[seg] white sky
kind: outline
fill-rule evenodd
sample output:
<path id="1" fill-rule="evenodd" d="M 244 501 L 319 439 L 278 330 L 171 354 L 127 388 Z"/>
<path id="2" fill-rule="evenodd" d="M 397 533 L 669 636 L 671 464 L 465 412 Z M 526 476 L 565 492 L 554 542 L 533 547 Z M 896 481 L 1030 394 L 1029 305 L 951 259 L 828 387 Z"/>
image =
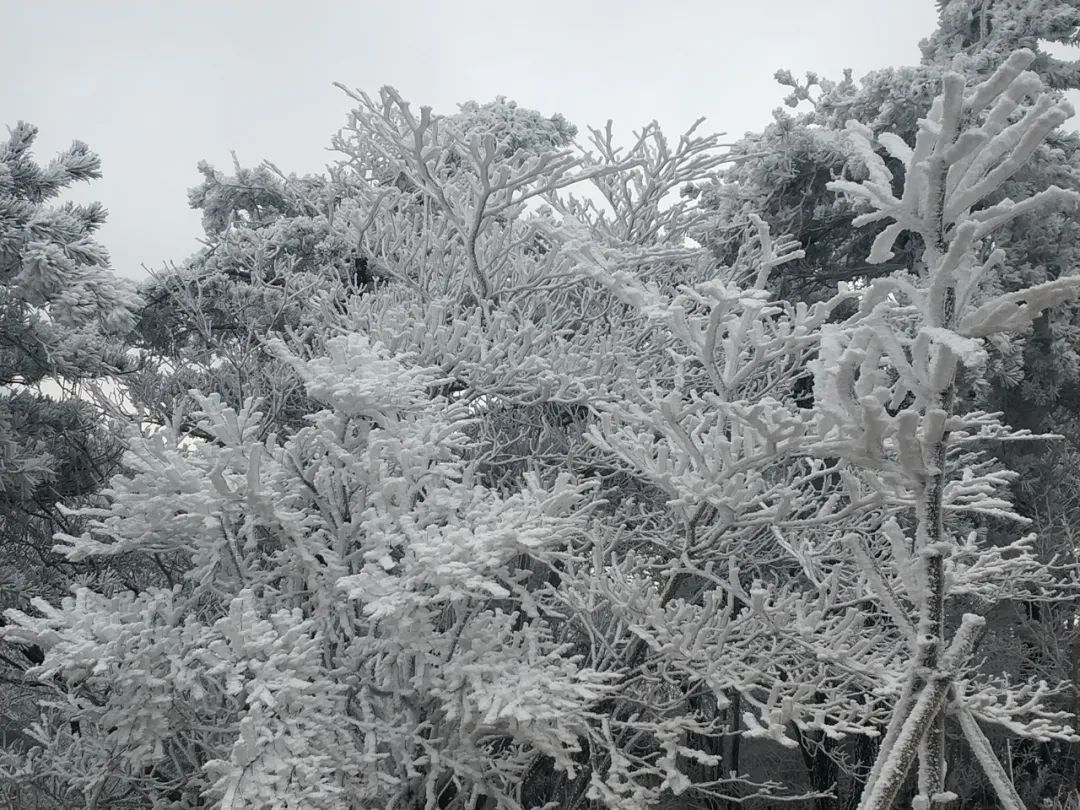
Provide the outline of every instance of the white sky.
<path id="1" fill-rule="evenodd" d="M 186 189 L 200 181 L 195 164 L 201 159 L 229 171 L 231 149 L 247 167 L 269 158 L 286 172 L 317 172 L 333 157 L 325 148 L 349 110 L 348 100 L 331 84 L 334 80 L 375 93 L 384 84 L 394 85 L 415 107 L 428 103 L 438 112 L 454 112 L 459 101 L 487 101 L 500 94 L 550 115 L 559 111 L 582 129 L 614 119 L 616 131 L 628 132 L 655 118 L 672 136 L 703 115 L 706 129 L 737 135 L 764 127 L 785 93 L 771 78 L 779 67 L 837 78 L 849 66 L 858 77 L 875 68 L 918 62 L 918 44 L 935 26 L 934 0 L 544 0 L 452 0 L 266 1 L 0 0 L 0 125 L 26 119 L 41 129 L 35 154 L 44 161 L 77 137 L 102 155 L 104 176 L 69 198 L 102 200 L 111 213 L 99 239 L 110 249 L 117 272 L 133 277 L 194 253 L 201 230 L 197 213 L 187 207 Z"/>

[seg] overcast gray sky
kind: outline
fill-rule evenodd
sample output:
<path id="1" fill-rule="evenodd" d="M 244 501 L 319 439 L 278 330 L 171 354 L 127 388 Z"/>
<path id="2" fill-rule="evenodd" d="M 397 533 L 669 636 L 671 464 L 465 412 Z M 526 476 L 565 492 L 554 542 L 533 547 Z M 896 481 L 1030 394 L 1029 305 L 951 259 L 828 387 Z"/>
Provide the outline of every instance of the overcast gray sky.
<path id="1" fill-rule="evenodd" d="M 186 189 L 198 182 L 196 163 L 202 158 L 223 169 L 231 167 L 230 149 L 248 166 L 269 158 L 286 172 L 318 172 L 333 156 L 325 149 L 350 107 L 332 81 L 374 92 L 391 83 L 415 106 L 428 103 L 438 112 L 454 112 L 459 101 L 487 101 L 500 94 L 548 114 L 559 112 L 582 128 L 612 119 L 624 133 L 655 118 L 672 135 L 703 115 L 708 129 L 736 135 L 762 128 L 784 95 L 771 76 L 779 68 L 838 77 L 846 66 L 860 76 L 875 68 L 917 62 L 919 42 L 935 24 L 934 0 L 595 0 L 322 1 L 185 0 L 178 2 L 0 0 L 4 23 L 0 38 L 0 123 L 10 126 L 22 118 L 41 128 L 36 155 L 43 160 L 78 137 L 102 155 L 104 176 L 70 198 L 102 200 L 111 216 L 100 234 L 118 272 L 135 278 L 169 260 L 180 261 L 198 249 L 199 217 L 187 207 Z"/>

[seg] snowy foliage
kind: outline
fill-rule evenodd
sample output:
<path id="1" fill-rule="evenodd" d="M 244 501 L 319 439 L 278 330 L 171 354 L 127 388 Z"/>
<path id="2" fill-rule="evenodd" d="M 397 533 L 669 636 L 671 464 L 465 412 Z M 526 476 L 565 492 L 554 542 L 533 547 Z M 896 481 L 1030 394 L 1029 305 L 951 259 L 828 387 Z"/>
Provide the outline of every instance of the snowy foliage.
<path id="1" fill-rule="evenodd" d="M 78 392 L 85 392 L 98 380 L 130 367 L 121 342 L 134 323 L 141 302 L 130 287 L 112 275 L 106 250 L 94 237 L 106 216 L 101 204 L 54 203 L 70 185 L 99 177 L 100 159 L 79 141 L 44 166 L 35 162 L 31 152 L 38 130 L 20 122 L 0 144 L 0 609 L 29 606 L 31 597 L 59 598 L 70 586 L 70 568 L 52 549 L 54 533 L 61 527 L 77 531 L 78 519 L 62 516 L 60 508 L 86 504 L 115 471 L 122 451 L 116 426 Z M 0 698 L 0 733 L 26 741 L 19 730 L 36 712 L 37 690 L 22 683 L 22 670 L 41 650 L 15 645 L 0 660 L 0 679 L 7 683 Z"/>
<path id="2" fill-rule="evenodd" d="M 892 221 L 876 238 L 869 261 L 885 261 L 901 231 L 915 231 L 925 245 L 923 277 L 897 276 L 872 282 L 860 304 L 864 324 L 835 332 L 815 366 L 815 392 L 821 391 L 822 413 L 818 426 L 826 454 L 853 462 L 867 484 L 889 500 L 914 507 L 915 525 L 909 579 L 921 583 L 918 593 L 906 595 L 918 612 L 907 680 L 861 800 L 864 810 L 890 808 L 916 756 L 919 760 L 919 801 L 928 806 L 945 793 L 944 717 L 952 680 L 963 677 L 963 654 L 971 654 L 976 616 L 968 614 L 946 651 L 945 603 L 975 573 L 984 601 L 1007 598 L 1023 588 L 1034 594 L 1053 592 L 1055 583 L 1024 545 L 1013 545 L 1015 556 L 979 555 L 971 567 L 955 565 L 963 546 L 954 541 L 951 516 L 970 513 L 1019 519 L 999 493 L 1004 476 L 981 458 L 976 441 L 1018 439 L 992 414 L 954 411 L 957 376 L 978 372 L 987 359 L 980 338 L 1024 330 L 1046 309 L 1078 294 L 1080 283 L 1074 276 L 1014 293 L 984 296 L 979 288 L 983 276 L 1002 256 L 979 251 L 985 238 L 1019 215 L 1080 209 L 1080 194 L 1051 187 L 1018 202 L 1010 200 L 972 210 L 1017 172 L 1051 130 L 1072 114 L 1071 107 L 1044 94 L 1039 76 L 1024 70 L 1036 57 L 1031 51 L 1015 51 L 989 78 L 969 88 L 960 74 L 945 74 L 943 91 L 922 121 L 913 147 L 887 135 L 877 139 L 889 154 L 905 164 L 902 194 L 893 193 L 893 176 L 870 142 L 867 129 L 854 122 L 849 126 L 854 151 L 867 164 L 868 180 L 832 182 L 833 189 L 869 201 L 871 211 L 856 218 L 856 225 L 887 218 Z M 979 761 L 1005 807 L 1021 807 L 967 706 L 968 696 L 958 695 L 955 711 Z M 1023 703 L 1010 696 L 1006 702 L 1034 711 L 1029 721 L 1011 717 L 1013 730 L 1045 739 L 1073 734 L 1071 727 L 1045 723 L 1037 701 Z M 892 602 L 892 589 L 878 583 L 879 597 Z M 1010 684 L 993 687 L 1010 694 Z"/>
<path id="3" fill-rule="evenodd" d="M 713 806 L 720 801 L 825 796 L 839 777 L 817 760 L 850 739 L 880 739 L 862 810 L 889 809 L 918 758 L 918 807 L 945 800 L 943 726 L 954 719 L 1005 806 L 1021 806 L 982 726 L 1047 743 L 1076 740 L 1051 684 L 990 672 L 976 654 L 987 613 L 1015 599 L 1054 602 L 1071 583 L 1037 556 L 1033 535 L 989 544 L 988 522 L 1023 523 L 1009 497 L 1014 477 L 993 455 L 1000 443 L 1031 438 L 989 411 L 958 407 L 959 381 L 986 373 L 991 351 L 1080 290 L 1072 276 L 1014 291 L 995 286 L 995 234 L 1026 218 L 1076 213 L 1080 194 L 1048 187 L 1015 201 L 994 197 L 1070 112 L 1027 69 L 1035 54 L 1019 50 L 981 82 L 950 72 L 912 141 L 855 123 L 827 144 L 861 170 L 831 184 L 864 224 L 885 223 L 866 245 L 871 263 L 920 245 L 917 263 L 803 303 L 777 297 L 775 280 L 807 253 L 752 212 L 731 223 L 739 245 L 726 262 L 692 241 L 714 215 L 693 190 L 672 203 L 672 192 L 718 184 L 728 156 L 695 126 L 673 145 L 653 124 L 620 151 L 611 128 L 590 131 L 592 152 L 573 147 L 574 128 L 500 100 L 443 118 L 386 88 L 376 97 L 348 91 L 357 106 L 335 144 L 343 156 L 328 178 L 286 178 L 266 167 L 227 180 L 210 171 L 194 197 L 218 241 L 175 276 L 161 279 L 193 324 L 211 312 L 201 285 L 224 290 L 233 332 L 204 329 L 156 370 L 165 391 L 228 367 L 229 384 L 155 403 L 156 428 L 134 440 L 102 503 L 77 510 L 86 530 L 58 533 L 58 547 L 72 565 L 135 563 L 158 573 L 143 589 L 77 586 L 66 600 L 9 611 L 0 639 L 43 651 L 28 675 L 49 692 L 27 746 L 0 761 L 9 782 L 90 807 L 539 808 Z M 740 761 L 740 749 L 801 753 L 830 778 L 807 785 Z M 361 258 L 372 274 L 363 285 L 343 280 L 338 271 Z M 592 183 L 596 198 L 573 196 L 578 183 Z"/>
<path id="4" fill-rule="evenodd" d="M 131 290 L 111 274 L 106 250 L 92 238 L 94 231 L 104 222 L 105 210 L 98 204 L 49 206 L 45 204 L 73 183 L 100 177 L 100 159 L 78 140 L 44 168 L 33 162 L 31 151 L 37 128 L 20 122 L 0 146 L 0 333 L 4 337 L 0 346 L 0 492 L 24 492 L 52 476 L 55 459 L 49 451 L 48 427 L 31 412 L 42 402 L 27 392 L 26 387 L 55 377 L 71 380 L 102 375 L 125 365 L 112 339 L 129 331 L 141 302 Z"/>

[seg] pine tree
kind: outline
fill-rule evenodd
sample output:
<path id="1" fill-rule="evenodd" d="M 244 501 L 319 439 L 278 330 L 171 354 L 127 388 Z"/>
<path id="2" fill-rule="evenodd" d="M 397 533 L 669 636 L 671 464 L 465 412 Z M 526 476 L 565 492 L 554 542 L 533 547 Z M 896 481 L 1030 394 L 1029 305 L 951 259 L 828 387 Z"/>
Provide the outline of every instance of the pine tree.
<path id="1" fill-rule="evenodd" d="M 0 145 L 0 555 L 0 608 L 28 607 L 31 597 L 59 598 L 70 584 L 77 570 L 52 550 L 52 534 L 60 529 L 75 530 L 81 521 L 65 513 L 64 508 L 87 504 L 117 469 L 121 448 L 107 419 L 78 393 L 82 385 L 129 368 L 120 339 L 131 329 L 140 302 L 129 288 L 111 275 L 106 250 L 94 240 L 94 233 L 106 218 L 101 205 L 48 204 L 72 184 L 100 177 L 100 160 L 80 141 L 43 167 L 33 161 L 31 150 L 38 130 L 20 122 Z M 28 739 L 17 730 L 33 715 L 38 690 L 20 686 L 23 670 L 41 661 L 41 648 L 16 644 L 3 647 L 0 658 L 3 680 L 0 721 L 6 742 L 25 747 Z"/>
<path id="2" fill-rule="evenodd" d="M 138 302 L 109 272 L 107 253 L 92 237 L 105 218 L 101 205 L 48 207 L 44 204 L 72 183 L 99 177 L 99 159 L 80 141 L 43 168 L 32 162 L 31 148 L 38 130 L 20 123 L 0 147 L 0 208 L 3 214 L 0 236 L 0 337 L 0 383 L 4 384 L 3 411 L 4 434 L 0 490 L 10 497 L 23 499 L 55 473 L 46 435 L 48 419 L 37 422 L 31 411 L 47 408 L 45 399 L 28 388 L 46 379 L 75 381 L 119 370 L 125 362 L 107 339 L 130 328 Z"/>

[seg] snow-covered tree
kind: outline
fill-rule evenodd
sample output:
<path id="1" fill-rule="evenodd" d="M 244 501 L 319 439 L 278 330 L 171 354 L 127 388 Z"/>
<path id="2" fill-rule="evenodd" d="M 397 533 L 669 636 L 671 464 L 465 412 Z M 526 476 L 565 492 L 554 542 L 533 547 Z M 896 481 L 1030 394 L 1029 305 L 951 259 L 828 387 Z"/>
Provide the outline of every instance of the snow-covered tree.
<path id="1" fill-rule="evenodd" d="M 296 319 L 258 345 L 295 374 L 315 408 L 307 427 L 195 393 L 196 413 L 175 412 L 165 430 L 133 445 L 128 462 L 135 476 L 114 481 L 111 509 L 86 514 L 97 522 L 87 535 L 68 539 L 71 560 L 144 559 L 160 566 L 167 588 L 133 595 L 83 590 L 40 623 L 27 617 L 10 638 L 47 647 L 41 675 L 64 695 L 35 730 L 43 749 L 10 772 L 13 781 L 44 783 L 52 791 L 80 791 L 95 802 L 196 801 L 201 794 L 255 805 L 277 790 L 284 801 L 403 805 L 481 794 L 513 807 L 540 761 L 581 772 L 571 758 L 601 727 L 590 707 L 607 695 L 616 676 L 582 661 L 580 632 L 558 613 L 554 583 L 568 572 L 588 578 L 589 494 L 596 484 L 567 475 L 573 460 L 550 461 L 529 474 L 530 459 L 507 442 L 547 440 L 551 423 L 587 403 L 587 383 L 598 378 L 595 335 L 575 334 L 569 323 L 586 321 L 590 300 L 551 301 L 568 261 L 543 240 L 550 218 L 524 222 L 522 201 L 618 168 L 598 166 L 543 146 L 505 151 L 448 121 L 441 137 L 404 113 L 404 103 L 386 92 L 386 108 L 362 107 L 351 149 L 383 152 L 401 186 L 346 168 L 335 182 L 359 188 L 341 199 L 334 218 L 351 245 L 363 245 L 388 282 L 364 297 L 342 300 L 336 289 L 318 289 Z M 300 224 L 274 210 L 268 193 L 249 203 L 226 203 L 260 224 L 224 227 L 226 239 L 256 232 L 256 246 Z M 307 695 L 325 694 L 331 703 L 295 728 L 260 695 L 314 678 L 314 686 L 291 698 L 299 711 Z M 256 658 L 289 675 L 284 686 L 260 674 L 248 692 L 225 667 L 225 658 L 249 670 Z M 246 617 L 264 627 L 247 648 L 227 654 L 220 644 Z M 280 637 L 295 608 L 312 628 Z M 265 494 L 239 496 L 231 464 L 240 464 L 244 484 Z M 328 736 L 317 717 L 334 717 L 346 739 Z M 447 154 L 459 164 L 448 175 L 427 166 Z M 283 745 L 306 762 L 292 778 Z M 435 150 L 417 160 L 412 141 L 417 136 Z M 531 438 L 520 429 L 538 415 L 542 428 Z M 248 509 L 261 497 L 279 516 Z M 419 253 L 423 240 L 441 240 L 440 250 Z M 314 739 L 321 747 L 300 749 L 292 738 Z M 176 687 L 177 666 L 191 687 Z M 60 627 L 78 613 L 79 627 Z"/>
<path id="2" fill-rule="evenodd" d="M 75 574 L 72 566 L 52 551 L 54 531 L 75 530 L 80 520 L 62 514 L 62 507 L 85 504 L 115 471 L 122 450 L 107 420 L 77 392 L 93 381 L 129 368 L 120 340 L 132 326 L 139 302 L 127 285 L 113 277 L 106 252 L 93 235 L 106 216 L 101 205 L 50 204 L 70 185 L 100 177 L 100 159 L 79 141 L 42 167 L 31 156 L 37 128 L 20 122 L 0 144 L 0 608 L 27 607 L 32 596 L 56 598 L 65 592 Z M 20 685 L 22 671 L 41 658 L 40 648 L 0 645 L 0 730 L 5 744 L 24 745 L 18 729 L 31 715 L 36 690 Z"/>
<path id="3" fill-rule="evenodd" d="M 100 159 L 79 141 L 43 168 L 33 162 L 31 149 L 38 130 L 21 122 L 0 145 L 0 322 L 0 383 L 4 390 L 0 402 L 0 491 L 9 498 L 24 499 L 55 474 L 55 447 L 50 449 L 50 418 L 37 418 L 49 410 L 59 419 L 58 410 L 77 407 L 74 401 L 50 403 L 30 388 L 43 380 L 74 382 L 122 369 L 124 361 L 111 338 L 131 328 L 138 301 L 110 272 L 107 252 L 93 239 L 93 232 L 104 222 L 105 210 L 99 205 L 77 206 L 70 203 L 50 208 L 46 203 L 73 183 L 99 177 Z"/>
<path id="4" fill-rule="evenodd" d="M 343 307 L 344 302 L 387 280 L 377 258 L 381 247 L 370 242 L 354 220 L 359 208 L 381 220 L 387 211 L 364 206 L 365 195 L 394 196 L 393 208 L 400 213 L 423 205 L 416 182 L 384 155 L 355 153 L 364 145 L 349 146 L 347 131 L 336 139 L 349 156 L 325 175 L 286 176 L 269 162 L 251 170 L 236 163 L 231 176 L 203 163 L 198 167 L 205 180 L 188 193 L 191 206 L 201 211 L 207 246 L 182 265 L 163 269 L 143 291 L 148 303 L 138 336 L 152 361 L 141 376 L 131 381 L 133 398 L 145 409 L 141 418 L 163 423 L 175 406 L 183 407 L 189 388 L 219 392 L 233 407 L 241 407 L 246 396 L 262 396 L 270 424 L 277 429 L 293 429 L 312 406 L 304 401 L 299 380 L 264 350 L 265 337 L 308 328 L 323 306 Z M 548 118 L 501 98 L 487 104 L 465 103 L 459 113 L 443 118 L 443 126 L 455 131 L 444 161 L 450 175 L 468 166 L 468 143 L 481 135 L 494 139 L 500 164 L 567 148 L 576 130 L 559 115 Z"/>
<path id="5" fill-rule="evenodd" d="M 709 807 L 756 798 L 835 795 L 840 768 L 817 767 L 845 740 L 885 737 L 863 801 L 867 810 L 889 807 L 918 756 L 920 804 L 944 799 L 941 729 L 954 716 L 1004 800 L 1018 805 L 978 723 L 1041 741 L 1073 738 L 1046 685 L 1003 677 L 973 660 L 982 612 L 1008 600 L 1054 601 L 1063 582 L 1022 537 L 1002 546 L 986 542 L 987 521 L 1015 519 L 994 443 L 1027 437 L 993 414 L 954 407 L 959 376 L 984 374 L 989 341 L 1002 343 L 1077 290 L 1071 278 L 1012 292 L 994 284 L 993 234 L 1022 217 L 1076 212 L 1076 194 L 1050 187 L 1015 202 L 990 198 L 1068 113 L 1025 68 L 1034 55 L 1021 51 L 982 84 L 950 73 L 911 145 L 894 133 L 876 138 L 856 123 L 838 143 L 863 170 L 833 187 L 860 206 L 858 224 L 888 220 L 869 248 L 870 262 L 885 260 L 904 230 L 923 248 L 919 261 L 872 284 L 846 286 L 812 304 L 778 299 L 773 282 L 804 250 L 751 215 L 728 262 L 689 241 L 711 214 L 692 193 L 671 203 L 680 186 L 715 184 L 728 157 L 695 127 L 673 144 L 651 125 L 619 151 L 611 128 L 590 131 L 590 151 L 570 147 L 571 128 L 501 103 L 444 117 L 413 109 L 394 91 L 350 94 L 357 106 L 335 144 L 345 157 L 324 180 L 298 181 L 259 171 L 256 184 L 207 176 L 207 228 L 219 230 L 224 275 L 248 266 L 253 295 L 276 278 L 310 274 L 312 293 L 264 334 L 246 325 L 243 389 L 192 391 L 161 410 L 161 430 L 136 439 L 102 506 L 80 511 L 89 528 L 57 536 L 70 562 L 133 561 L 161 572 L 154 588 L 78 587 L 65 601 L 9 612 L 3 638 L 40 647 L 41 719 L 26 731 L 39 746 L 4 766 L 7 780 L 93 807 L 574 808 Z M 265 249 L 308 219 L 331 256 L 363 256 L 374 283 L 349 289 L 306 247 L 276 266 Z M 188 348 L 210 378 L 234 337 L 214 346 L 211 329 Z M 278 378 L 299 386 L 289 418 L 269 397 Z M 816 760 L 812 782 L 788 766 L 799 750 Z M 581 182 L 594 184 L 596 199 L 572 195 Z"/>
<path id="6" fill-rule="evenodd" d="M 775 121 L 760 133 L 749 134 L 732 150 L 733 162 L 720 183 L 699 188 L 699 200 L 716 217 L 697 233 L 726 262 L 737 251 L 747 211 L 758 213 L 776 232 L 787 232 L 804 245 L 805 256 L 782 267 L 769 284 L 779 297 L 811 301 L 829 296 L 837 280 L 858 283 L 922 262 L 922 242 L 910 231 L 899 235 L 888 261 L 872 264 L 865 261 L 874 239 L 886 225 L 884 221 L 853 229 L 850 222 L 861 212 L 853 201 L 826 188 L 832 178 L 864 179 L 866 170 L 846 146 L 846 122 L 853 118 L 877 133 L 891 132 L 911 144 L 946 71 L 985 79 L 1016 47 L 1030 48 L 1037 56 L 1030 67 L 1054 93 L 1075 88 L 1075 65 L 1054 46 L 1074 43 L 1077 3 L 958 0 L 942 4 L 938 30 L 922 43 L 922 64 L 876 70 L 856 81 L 849 75 L 835 81 L 811 73 L 804 79 L 782 70 L 776 77 L 790 90 L 788 111 L 777 111 Z M 983 374 L 968 375 L 957 391 L 957 409 L 1003 411 L 1007 423 L 1039 433 L 1060 433 L 1062 440 L 1014 442 L 1000 448 L 1001 459 L 1018 474 L 1010 488 L 1018 513 L 1032 520 L 1040 535 L 1039 546 L 1047 561 L 1070 546 L 1065 528 L 1076 520 L 1073 480 L 1077 391 L 1076 339 L 1079 307 L 1068 301 L 1036 318 L 1032 329 L 1007 342 L 994 339 L 986 345 L 988 358 Z M 1006 256 L 984 282 L 1008 293 L 1070 274 L 1080 231 L 1075 216 L 1023 217 L 1004 225 L 993 234 L 993 246 Z M 1075 604 L 1046 609 L 1034 603 L 1005 605 L 992 621 L 984 647 L 1008 662 L 1017 676 L 1030 667 L 1059 677 L 1070 671 L 1063 661 L 1072 659 Z M 990 199 L 1023 198 L 1049 185 L 1080 191 L 1076 170 L 1078 137 L 1070 131 L 1052 131 L 1021 168 Z M 1030 786 L 1033 801 L 1043 792 L 1076 782 L 1077 749 L 1068 745 L 1014 745 L 1018 781 Z M 996 543 L 1011 541 L 1003 526 L 989 526 Z M 1076 692 L 1061 697 L 1063 707 L 1075 705 Z M 886 156 L 888 167 L 896 173 L 901 164 Z M 1057 641 L 1046 634 L 1056 627 Z"/>
<path id="7" fill-rule="evenodd" d="M 911 609 L 896 603 L 894 620 L 909 633 L 910 654 L 904 687 L 863 794 L 862 809 L 881 810 L 891 807 L 915 759 L 919 760 L 918 808 L 946 802 L 944 726 L 947 716 L 955 716 L 1003 806 L 1020 809 L 1023 803 L 976 721 L 1009 722 L 1014 733 L 1042 739 L 1071 738 L 1072 730 L 1045 716 L 1025 723 L 1007 715 L 1029 692 L 1006 684 L 991 686 L 972 678 L 967 660 L 974 652 L 984 617 L 967 613 L 949 639 L 945 610 L 961 594 L 976 596 L 988 606 L 1009 598 L 1053 597 L 1056 583 L 1023 539 L 1003 548 L 980 547 L 976 530 L 963 540 L 959 518 L 970 513 L 1016 518 L 999 489 L 1008 478 L 979 452 L 980 443 L 1025 438 L 1025 431 L 1011 431 L 993 414 L 956 411 L 956 389 L 963 374 L 978 374 L 987 360 L 983 342 L 1026 330 L 1044 310 L 1076 295 L 1080 285 L 1072 276 L 1004 294 L 983 283 L 1005 254 L 990 248 L 993 233 L 1018 217 L 1080 211 L 1080 194 L 1052 186 L 1019 201 L 985 202 L 1019 169 L 1051 131 L 1072 114 L 1071 106 L 1044 93 L 1038 74 L 1026 71 L 1036 54 L 1017 50 L 988 79 L 967 89 L 960 73 L 945 74 L 943 91 L 920 126 L 913 146 L 889 134 L 876 140 L 904 169 L 902 193 L 894 189 L 894 176 L 873 146 L 869 129 L 853 121 L 849 135 L 870 176 L 862 182 L 836 181 L 830 187 L 869 203 L 871 210 L 857 217 L 855 224 L 889 221 L 874 242 L 868 261 L 888 261 L 900 232 L 911 231 L 924 243 L 922 274 L 899 274 L 871 283 L 859 306 L 866 315 L 856 327 L 826 329 L 815 365 L 815 396 L 824 453 L 851 463 L 866 485 L 914 511 L 912 539 L 902 538 L 885 557 L 915 588 L 904 588 Z M 895 603 L 897 588 L 868 571 L 872 593 L 885 605 Z"/>

